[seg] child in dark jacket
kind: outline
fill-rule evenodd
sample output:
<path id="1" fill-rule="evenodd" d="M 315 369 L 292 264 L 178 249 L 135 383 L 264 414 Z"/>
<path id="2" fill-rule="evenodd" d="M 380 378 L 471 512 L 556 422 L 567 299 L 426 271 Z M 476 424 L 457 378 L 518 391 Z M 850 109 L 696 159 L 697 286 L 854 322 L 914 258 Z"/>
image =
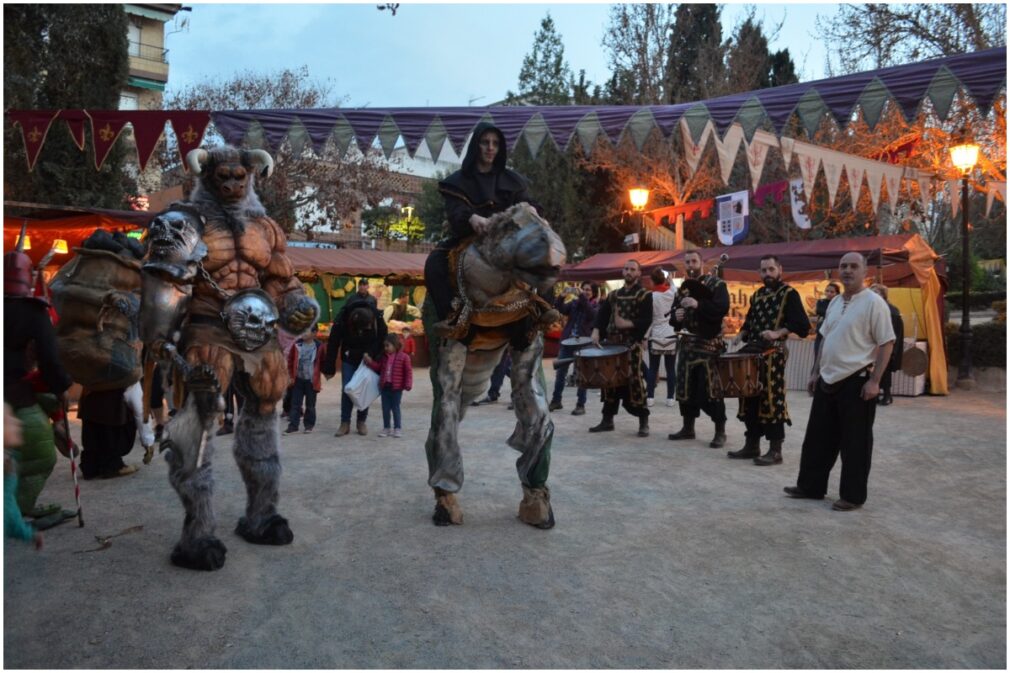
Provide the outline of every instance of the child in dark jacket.
<path id="1" fill-rule="evenodd" d="M 402 351 L 402 346 L 399 336 L 390 333 L 384 340 L 384 353 L 377 362 L 365 353 L 364 360 L 369 367 L 380 374 L 379 382 L 383 421 L 383 429 L 377 436 L 382 437 L 392 436 L 399 439 L 402 435 L 401 414 L 400 408 L 403 391 L 412 389 L 412 368 L 410 357 Z M 391 430 L 390 422 L 392 414 L 393 425 Z"/>

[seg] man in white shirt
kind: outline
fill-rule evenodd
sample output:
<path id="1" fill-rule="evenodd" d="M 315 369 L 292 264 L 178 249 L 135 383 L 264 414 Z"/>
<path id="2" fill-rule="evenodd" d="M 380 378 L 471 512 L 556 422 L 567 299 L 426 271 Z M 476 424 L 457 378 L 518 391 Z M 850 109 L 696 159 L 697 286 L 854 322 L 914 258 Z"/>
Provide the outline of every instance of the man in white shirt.
<path id="1" fill-rule="evenodd" d="M 873 441 L 872 430 L 880 381 L 889 361 L 895 338 L 886 302 L 864 286 L 866 262 L 860 253 L 849 252 L 840 259 L 839 274 L 845 291 L 830 302 L 821 331 L 824 337 L 808 386 L 814 396 L 802 449 L 799 473 L 796 486 L 783 489 L 792 498 L 822 499 L 826 493 L 829 474 L 840 453 L 842 462 L 840 497 L 833 505 L 835 511 L 852 511 L 862 506 L 866 499 Z"/>

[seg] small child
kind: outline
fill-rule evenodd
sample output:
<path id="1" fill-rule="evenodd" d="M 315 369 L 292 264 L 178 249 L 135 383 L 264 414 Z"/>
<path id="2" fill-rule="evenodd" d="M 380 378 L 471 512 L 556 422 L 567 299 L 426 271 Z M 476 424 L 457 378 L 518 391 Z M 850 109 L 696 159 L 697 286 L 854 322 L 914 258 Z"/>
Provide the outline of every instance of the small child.
<path id="1" fill-rule="evenodd" d="M 403 336 L 402 339 L 402 352 L 407 354 L 412 363 L 416 350 L 416 345 L 409 327 L 404 327 L 402 331 Z"/>
<path id="2" fill-rule="evenodd" d="M 384 428 L 377 436 L 400 438 L 402 434 L 400 405 L 403 391 L 412 389 L 412 367 L 410 359 L 402 350 L 400 338 L 394 334 L 388 334 L 384 342 L 384 352 L 378 363 L 365 353 L 364 361 L 373 370 L 380 373 L 380 380 L 379 384 Z M 390 417 L 391 413 L 393 417 L 393 430 L 390 429 Z"/>
<path id="3" fill-rule="evenodd" d="M 6 449 L 21 446 L 23 439 L 21 423 L 9 405 L 4 403 L 4 412 L 4 536 L 32 542 L 37 550 L 41 550 L 43 546 L 43 538 L 41 534 L 23 520 L 15 495 L 17 488 L 17 469 L 12 456 Z"/>

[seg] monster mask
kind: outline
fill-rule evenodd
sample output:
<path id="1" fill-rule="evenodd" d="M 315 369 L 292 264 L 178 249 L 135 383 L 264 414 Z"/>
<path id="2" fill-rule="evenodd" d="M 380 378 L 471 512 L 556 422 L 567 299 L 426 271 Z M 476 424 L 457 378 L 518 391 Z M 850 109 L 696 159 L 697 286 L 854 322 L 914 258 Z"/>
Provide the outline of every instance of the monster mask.
<path id="1" fill-rule="evenodd" d="M 234 341 L 243 349 L 251 352 L 266 344 L 275 334 L 279 314 L 273 301 L 264 291 L 257 289 L 247 289 L 238 292 L 226 302 L 221 315 Z"/>
<path id="2" fill-rule="evenodd" d="M 207 248 L 202 239 L 204 221 L 201 215 L 193 208 L 180 204 L 173 204 L 169 209 L 157 215 L 149 224 L 150 248 L 147 260 L 148 264 L 153 265 L 176 276 L 190 275 L 195 266 L 207 253 Z"/>

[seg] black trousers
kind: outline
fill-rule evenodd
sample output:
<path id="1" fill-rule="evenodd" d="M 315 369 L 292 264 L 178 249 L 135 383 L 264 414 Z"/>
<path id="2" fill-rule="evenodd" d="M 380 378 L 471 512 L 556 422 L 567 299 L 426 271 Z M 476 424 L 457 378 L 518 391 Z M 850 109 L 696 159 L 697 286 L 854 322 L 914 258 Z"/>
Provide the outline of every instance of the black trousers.
<path id="1" fill-rule="evenodd" d="M 880 392 L 885 397 L 890 395 L 892 384 L 893 371 L 889 366 L 883 375 L 882 375 L 880 383 Z"/>
<path id="2" fill-rule="evenodd" d="M 765 423 L 761 421 L 759 416 L 760 398 L 754 397 L 742 399 L 745 428 L 746 426 L 745 437 L 752 439 L 760 439 L 763 435 L 770 441 L 784 441 L 784 422 Z"/>
<path id="3" fill-rule="evenodd" d="M 438 247 L 429 253 L 424 269 L 424 277 L 427 290 L 427 296 L 431 298 L 439 321 L 445 320 L 450 311 L 453 292 L 450 285 L 449 270 L 449 250 Z"/>
<path id="4" fill-rule="evenodd" d="M 865 401 L 861 399 L 862 388 L 868 379 L 868 373 L 860 372 L 834 384 L 827 390 L 823 380 L 819 380 L 816 388 L 803 444 L 797 486 L 810 495 L 823 496 L 827 490 L 829 475 L 839 454 L 842 462 L 840 498 L 860 506 L 867 499 L 867 483 L 870 470 L 873 441 L 872 431 L 876 408 L 876 399 Z"/>
<path id="5" fill-rule="evenodd" d="M 82 448 L 80 468 L 83 476 L 90 478 L 111 475 L 126 465 L 122 459 L 132 450 L 136 435 L 136 428 L 133 418 L 129 417 L 126 423 L 116 426 L 102 424 L 86 420 L 82 422 L 81 444 Z"/>
<path id="6" fill-rule="evenodd" d="M 684 418 L 698 418 L 703 410 L 715 423 L 726 422 L 725 404 L 723 400 L 710 398 L 706 371 L 703 366 L 687 367 L 687 385 L 688 399 L 679 403 L 680 414 Z"/>

